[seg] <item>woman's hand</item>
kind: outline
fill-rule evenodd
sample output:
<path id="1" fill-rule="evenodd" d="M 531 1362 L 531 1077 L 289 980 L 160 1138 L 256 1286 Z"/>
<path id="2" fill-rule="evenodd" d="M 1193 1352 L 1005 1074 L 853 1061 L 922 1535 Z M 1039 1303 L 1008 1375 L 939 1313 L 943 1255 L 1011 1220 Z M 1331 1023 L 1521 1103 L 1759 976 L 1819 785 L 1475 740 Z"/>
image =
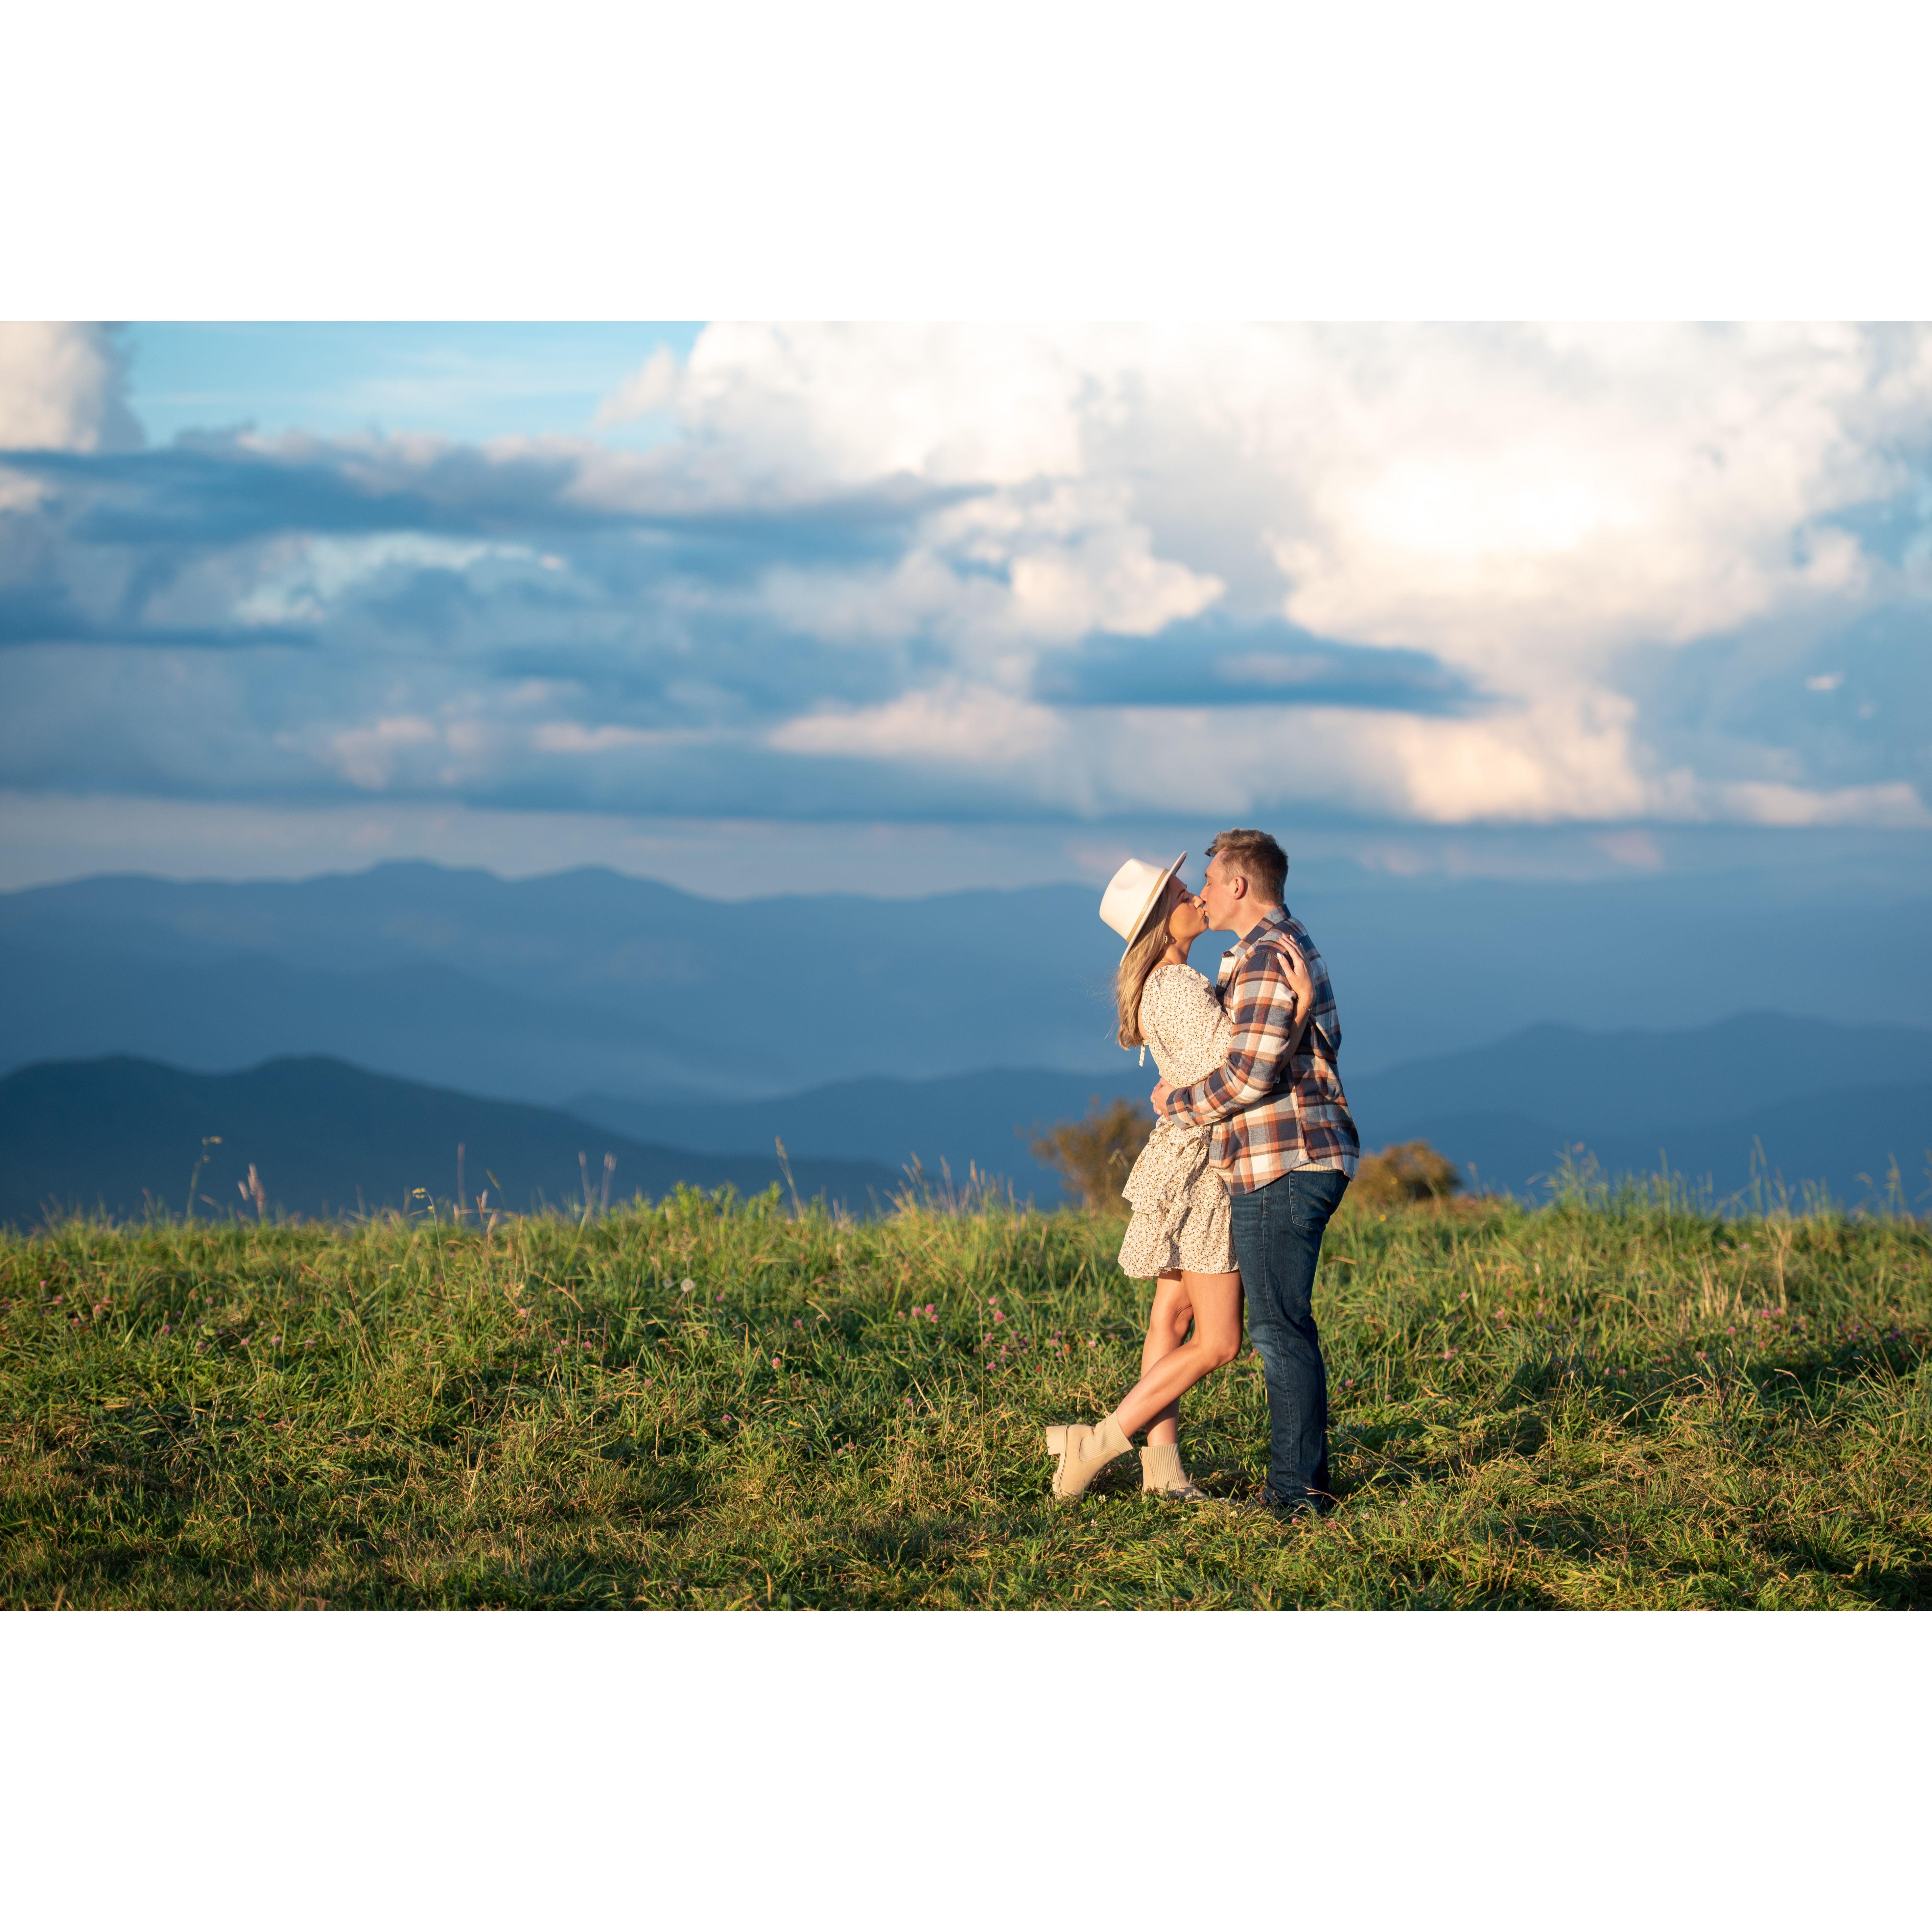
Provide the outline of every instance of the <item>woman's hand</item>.
<path id="1" fill-rule="evenodd" d="M 1298 1020 L 1304 1022 L 1311 1018 L 1316 1001 L 1315 985 L 1306 963 L 1298 951 L 1289 949 L 1287 954 L 1291 964 L 1288 976 L 1296 996 L 1296 1015 Z"/>

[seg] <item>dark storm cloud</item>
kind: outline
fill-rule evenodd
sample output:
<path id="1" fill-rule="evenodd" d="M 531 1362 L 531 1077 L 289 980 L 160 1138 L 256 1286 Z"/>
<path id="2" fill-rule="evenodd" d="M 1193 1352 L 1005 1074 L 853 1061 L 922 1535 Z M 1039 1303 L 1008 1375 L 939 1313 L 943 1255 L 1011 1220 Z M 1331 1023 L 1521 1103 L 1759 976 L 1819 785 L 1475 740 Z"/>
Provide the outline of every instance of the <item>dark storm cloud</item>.
<path id="1" fill-rule="evenodd" d="M 825 704 L 857 707 L 890 700 L 929 650 L 919 636 L 848 648 L 776 615 L 758 592 L 766 576 L 888 573 L 916 540 L 923 520 L 977 493 L 895 482 L 805 499 L 719 503 L 686 478 L 610 464 L 596 450 L 507 458 L 460 448 L 284 442 L 264 451 L 230 436 L 101 454 L 30 451 L 0 457 L 0 472 L 34 480 L 37 496 L 0 515 L 0 640 L 10 665 L 0 729 L 0 783 L 188 797 L 459 796 L 478 806 L 680 812 L 915 812 L 988 808 L 999 788 L 972 776 L 897 772 L 860 760 L 802 760 L 769 750 L 758 737 L 772 724 Z"/>
<path id="2" fill-rule="evenodd" d="M 177 626 L 97 620 L 81 610 L 62 586 L 0 587 L 0 648 L 40 644 L 141 646 L 152 648 L 232 651 L 269 646 L 307 648 L 315 646 L 319 634 L 305 626 Z"/>
<path id="3" fill-rule="evenodd" d="M 1358 646 L 1318 638 L 1284 622 L 1266 620 L 1245 623 L 1211 616 L 1172 624 L 1154 636 L 1093 635 L 1075 656 L 1044 660 L 1036 676 L 1034 694 L 1042 701 L 1078 706 L 1338 706 L 1444 716 L 1470 712 L 1487 701 L 1465 675 L 1425 651 Z"/>
<path id="4" fill-rule="evenodd" d="M 101 546 L 178 546 L 199 549 L 235 544 L 290 532 L 340 536 L 411 530 L 446 534 L 475 533 L 500 519 L 505 494 L 500 478 L 484 502 L 470 494 L 438 493 L 348 470 L 340 464 L 255 452 L 230 440 L 209 439 L 164 449 L 106 455 L 59 452 L 0 452 L 0 464 L 50 484 L 56 494 L 52 509 L 74 542 Z M 527 471 L 520 478 L 520 524 L 527 528 L 534 506 L 554 497 L 556 476 L 549 492 L 531 490 Z"/>
<path id="5" fill-rule="evenodd" d="M 812 502 L 749 509 L 637 513 L 629 519 L 631 526 L 657 539 L 677 572 L 714 582 L 744 583 L 779 565 L 801 568 L 849 568 L 890 564 L 903 554 L 917 524 L 926 518 L 982 492 L 969 489 L 871 490 Z"/>
<path id="6" fill-rule="evenodd" d="M 852 705 L 881 702 L 898 692 L 903 681 L 902 660 L 895 652 L 844 650 L 746 614 L 700 611 L 681 616 L 675 629 L 636 623 L 614 641 L 569 637 L 494 647 L 482 662 L 492 678 L 506 682 L 534 680 L 567 682 L 591 699 L 627 707 L 668 706 L 676 692 L 703 689 L 716 694 L 710 713 L 769 718 L 790 716 L 824 700 Z M 634 722 L 663 722 L 656 710 L 635 714 L 628 709 L 605 715 Z"/>
<path id="7" fill-rule="evenodd" d="M 619 708 L 600 720 L 652 725 L 695 716 L 774 717 L 820 702 L 877 702 L 898 688 L 895 647 L 846 650 L 776 620 L 749 596 L 768 572 L 883 570 L 903 556 L 921 520 L 976 493 L 897 483 L 807 500 L 732 504 L 613 503 L 624 492 L 670 498 L 676 478 L 602 476 L 600 500 L 581 501 L 584 457 L 500 458 L 456 448 L 418 458 L 397 448 L 300 444 L 262 452 L 229 436 L 156 449 L 95 454 L 32 451 L 0 455 L 0 464 L 42 485 L 38 505 L 0 518 L 0 646 L 89 644 L 229 652 L 291 646 L 323 649 L 338 697 L 356 682 L 350 660 L 380 658 L 387 670 L 416 667 L 434 686 L 550 680 Z M 353 542 L 402 537 L 498 547 L 485 556 L 379 560 L 315 610 L 232 616 L 238 584 L 264 574 L 267 546 L 293 538 Z M 186 621 L 164 602 L 190 574 L 214 566 L 229 568 L 228 604 L 214 621 Z M 252 706 L 266 717 L 328 704 L 328 693 L 287 685 L 264 662 L 248 670 Z"/>
<path id="8" fill-rule="evenodd" d="M 622 531 L 638 541 L 644 568 L 668 566 L 700 578 L 737 580 L 782 562 L 805 568 L 874 563 L 896 556 L 921 519 L 978 492 L 901 483 L 796 500 L 715 505 L 618 501 L 610 491 L 587 488 L 580 453 L 496 455 L 457 446 L 423 455 L 382 445 L 366 450 L 334 444 L 256 448 L 234 437 L 201 437 L 161 449 L 97 454 L 45 451 L 0 451 L 0 465 L 49 484 L 56 500 L 48 508 L 70 542 L 97 546 L 226 547 L 288 534 L 350 537 L 408 531 L 440 536 L 532 540 Z M 687 485 L 668 472 L 640 485 L 665 498 Z"/>

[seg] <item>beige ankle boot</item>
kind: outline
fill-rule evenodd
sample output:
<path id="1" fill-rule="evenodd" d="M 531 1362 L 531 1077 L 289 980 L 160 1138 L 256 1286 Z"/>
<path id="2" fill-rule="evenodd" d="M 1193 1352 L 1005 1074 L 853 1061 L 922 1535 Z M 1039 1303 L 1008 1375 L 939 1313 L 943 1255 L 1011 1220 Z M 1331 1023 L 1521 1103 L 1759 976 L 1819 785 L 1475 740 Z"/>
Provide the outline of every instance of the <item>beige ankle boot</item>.
<path id="1" fill-rule="evenodd" d="M 1056 1498 L 1066 1500 L 1079 1496 L 1109 1462 L 1131 1449 L 1130 1442 L 1110 1415 L 1096 1425 L 1071 1424 L 1049 1429 L 1047 1432 L 1048 1450 L 1058 1459 L 1051 1492 Z"/>
<path id="2" fill-rule="evenodd" d="M 1178 1444 L 1150 1444 L 1142 1450 L 1142 1491 L 1157 1493 L 1168 1499 L 1191 1502 L 1206 1500 L 1205 1493 L 1193 1484 L 1182 1463 Z"/>

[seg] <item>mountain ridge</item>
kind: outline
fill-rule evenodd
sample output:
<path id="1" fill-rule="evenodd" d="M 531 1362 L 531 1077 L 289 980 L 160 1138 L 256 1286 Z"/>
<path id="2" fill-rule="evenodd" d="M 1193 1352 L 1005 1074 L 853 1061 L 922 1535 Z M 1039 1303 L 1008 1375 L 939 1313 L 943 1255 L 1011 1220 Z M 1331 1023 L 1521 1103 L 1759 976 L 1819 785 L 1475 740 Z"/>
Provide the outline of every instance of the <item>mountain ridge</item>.
<path id="1" fill-rule="evenodd" d="M 718 1084 L 772 1098 L 854 1075 L 940 1076 L 1003 1064 L 1105 1072 L 1114 1064 L 1110 985 L 1118 943 L 1096 918 L 1097 892 L 1076 885 L 979 889 L 907 901 L 829 893 L 721 902 L 595 866 L 520 880 L 414 860 L 295 881 L 182 883 L 124 873 L 0 893 L 0 980 L 56 987 L 68 962 L 95 961 L 95 992 L 83 1010 L 69 1001 L 58 1037 L 16 1001 L 0 1004 L 0 1064 L 135 1051 L 179 1064 L 238 1066 L 254 1055 L 327 1048 L 366 1064 L 388 1064 L 380 989 L 353 975 L 434 964 L 478 990 L 452 992 L 453 1016 L 508 994 L 525 1004 L 496 1032 L 493 1088 L 547 1105 L 590 1088 Z M 1690 1024 L 1788 1000 L 1790 988 L 1814 986 L 1824 932 L 1816 909 L 1780 898 L 1775 880 L 1658 877 L 1585 884 L 1381 879 L 1317 862 L 1290 873 L 1290 904 L 1324 951 L 1340 999 L 1345 1076 L 1360 1079 L 1440 1052 L 1480 1046 L 1537 1022 L 1646 1028 L 1664 1010 Z M 1932 955 L 1932 898 L 1864 894 L 1831 908 L 1832 1011 L 1910 1025 L 1932 1024 L 1932 979 L 1908 963 Z M 288 999 L 289 1028 L 278 1037 L 265 1014 L 244 1051 L 220 1057 L 186 975 L 220 971 L 225 999 L 246 979 L 243 956 L 310 976 Z M 476 1024 L 443 1025 L 429 1012 L 393 1070 L 452 1086 L 473 1084 L 481 1049 Z M 303 1006 L 329 1013 L 332 1032 L 299 1034 Z M 590 1035 L 603 1028 L 617 1068 L 607 1078 Z"/>
<path id="2" fill-rule="evenodd" d="M 1059 1178 L 1028 1152 L 1030 1129 L 1084 1114 L 1090 1100 L 1144 1099 L 1153 1074 L 1129 1060 L 1106 1076 L 1013 1067 L 926 1081 L 874 1076 L 806 1090 L 775 1102 L 672 1105 L 586 1093 L 568 1112 L 407 1081 L 326 1055 L 272 1058 L 243 1073 L 200 1073 L 126 1055 L 38 1064 L 0 1077 L 0 1219 L 27 1226 L 47 1201 L 136 1213 L 147 1197 L 178 1208 L 182 1179 L 206 1134 L 223 1136 L 206 1184 L 220 1203 L 254 1161 L 280 1204 L 308 1214 L 403 1203 L 420 1186 L 440 1198 L 454 1192 L 456 1143 L 466 1144 L 472 1195 L 488 1184 L 500 1206 L 578 1195 L 580 1151 L 598 1175 L 605 1150 L 619 1158 L 618 1192 L 661 1193 L 680 1180 L 756 1191 L 781 1178 L 772 1142 L 783 1139 L 802 1192 L 825 1192 L 857 1209 L 890 1198 L 916 1162 L 935 1180 L 948 1166 L 956 1183 L 974 1166 L 1046 1207 L 1062 1198 Z M 1431 1112 L 1428 1102 L 1453 1054 L 1425 1064 L 1406 1112 L 1394 1077 L 1363 1084 L 1354 1104 L 1366 1151 L 1400 1140 L 1426 1138 L 1482 1185 L 1534 1197 L 1568 1158 L 1612 1174 L 1655 1172 L 1661 1162 L 1722 1198 L 1741 1194 L 1761 1174 L 1800 1196 L 1808 1183 L 1852 1203 L 1881 1192 L 1895 1160 L 1908 1204 L 1922 1202 L 1921 1162 L 1932 1160 L 1932 1078 L 1918 1077 L 1928 1041 L 1913 1037 L 1892 1081 L 1773 1094 L 1723 1118 L 1605 1129 L 1579 1121 L 1593 1102 L 1586 1086 L 1558 1118 L 1492 1105 Z M 1786 1036 L 1790 1022 L 1760 1015 L 1747 1025 L 1690 1030 L 1754 1041 L 1753 1024 Z M 1610 1066 L 1629 1055 L 1628 1035 L 1606 1034 L 1593 1042 Z M 1672 1036 L 1654 1034 L 1642 1042 L 1654 1055 Z"/>
<path id="3" fill-rule="evenodd" d="M 326 1056 L 278 1058 L 241 1073 L 200 1074 L 128 1055 L 42 1064 L 0 1076 L 0 1221 L 21 1228 L 38 1224 L 50 1205 L 136 1216 L 152 1204 L 178 1213 L 199 1156 L 208 1154 L 196 1186 L 197 1206 L 237 1207 L 252 1162 L 274 1207 L 311 1216 L 409 1205 L 419 1189 L 441 1202 L 455 1198 L 460 1142 L 469 1207 L 487 1189 L 493 1205 L 518 1212 L 581 1196 L 581 1153 L 598 1194 L 607 1152 L 616 1158 L 613 1198 L 667 1194 L 680 1182 L 754 1193 L 784 1179 L 776 1154 L 706 1155 L 641 1142 L 556 1111 L 401 1081 Z M 800 1194 L 821 1194 L 860 1213 L 885 1200 L 905 1177 L 872 1163 L 804 1157 L 790 1163 Z"/>
<path id="4" fill-rule="evenodd" d="M 1678 1147 L 1726 1195 L 1747 1184 L 1753 1140 L 1790 1147 L 1790 1179 L 1818 1180 L 1856 1198 L 1858 1174 L 1894 1154 L 1910 1171 L 1918 1118 L 1932 1145 L 1932 1028 L 1835 1026 L 1802 1017 L 1760 1012 L 1670 1032 L 1535 1026 L 1485 1048 L 1440 1055 L 1373 1076 L 1342 1076 L 1365 1150 L 1422 1138 L 1488 1182 L 1522 1194 L 1580 1142 L 1626 1172 L 1652 1172 L 1660 1148 Z M 1084 1114 L 1090 1099 L 1144 1100 L 1156 1075 L 1126 1054 L 1104 1074 L 1010 1067 L 925 1080 L 872 1076 L 765 1100 L 692 1102 L 584 1092 L 566 1102 L 573 1112 L 628 1132 L 653 1132 L 709 1151 L 747 1148 L 780 1133 L 795 1150 L 861 1156 L 898 1166 L 915 1154 L 932 1169 L 943 1159 L 959 1174 L 971 1163 L 1008 1176 L 1021 1196 L 1058 1198 L 1058 1178 L 1025 1150 L 1029 1126 Z M 1840 1145 L 1820 1142 L 1808 1124 L 1820 1114 L 1834 1119 Z M 1864 1108 L 1865 1126 L 1843 1119 L 1852 1106 Z"/>

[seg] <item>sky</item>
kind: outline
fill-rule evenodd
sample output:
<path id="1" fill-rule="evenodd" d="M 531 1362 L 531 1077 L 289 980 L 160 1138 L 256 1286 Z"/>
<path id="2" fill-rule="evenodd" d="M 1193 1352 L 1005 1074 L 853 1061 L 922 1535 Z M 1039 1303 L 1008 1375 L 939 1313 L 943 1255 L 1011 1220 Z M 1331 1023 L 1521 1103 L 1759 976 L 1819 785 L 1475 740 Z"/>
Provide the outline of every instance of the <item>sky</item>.
<path id="1" fill-rule="evenodd" d="M 124 868 L 198 876 L 289 876 L 418 854 L 521 873 L 598 862 L 723 896 L 835 888 L 895 894 L 1106 874 L 1127 853 L 1261 824 L 1291 849 L 1396 878 L 1460 872 L 1525 877 L 1802 866 L 1922 890 L 1932 835 L 1932 333 L 1913 326 L 363 324 L 0 324 L 0 886 Z"/>

